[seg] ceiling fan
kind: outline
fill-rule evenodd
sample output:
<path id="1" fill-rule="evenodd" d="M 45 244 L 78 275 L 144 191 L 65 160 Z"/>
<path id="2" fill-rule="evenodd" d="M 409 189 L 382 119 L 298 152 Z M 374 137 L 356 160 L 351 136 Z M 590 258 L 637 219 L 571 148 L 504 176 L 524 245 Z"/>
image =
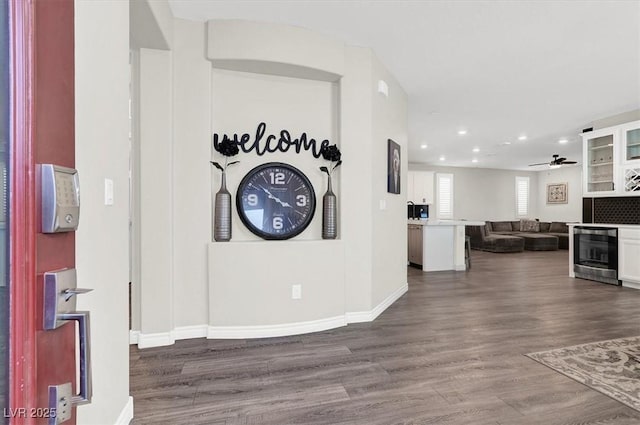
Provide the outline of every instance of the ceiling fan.
<path id="1" fill-rule="evenodd" d="M 530 164 L 529 166 L 547 165 L 550 167 L 559 167 L 563 165 L 574 164 L 578 163 L 575 161 L 567 161 L 567 159 L 563 157 L 559 157 L 558 153 L 553 155 L 553 160 L 550 160 L 552 161 L 548 163 L 544 163 Z"/>

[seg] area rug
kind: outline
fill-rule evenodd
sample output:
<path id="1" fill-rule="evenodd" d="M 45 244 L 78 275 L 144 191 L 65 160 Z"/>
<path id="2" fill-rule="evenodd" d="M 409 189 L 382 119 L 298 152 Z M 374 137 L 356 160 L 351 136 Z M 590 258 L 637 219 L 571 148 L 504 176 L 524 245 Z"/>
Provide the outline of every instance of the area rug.
<path id="1" fill-rule="evenodd" d="M 612 398 L 640 412 L 640 336 L 578 345 L 547 351 L 525 354 L 530 358 Z"/>

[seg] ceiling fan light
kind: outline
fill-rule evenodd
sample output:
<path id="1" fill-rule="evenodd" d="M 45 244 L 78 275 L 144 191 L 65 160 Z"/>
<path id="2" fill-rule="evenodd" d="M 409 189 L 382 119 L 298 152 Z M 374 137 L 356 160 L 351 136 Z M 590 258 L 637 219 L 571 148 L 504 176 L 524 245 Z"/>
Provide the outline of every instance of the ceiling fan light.
<path id="1" fill-rule="evenodd" d="M 549 164 L 549 168 L 552 169 L 562 168 L 561 167 L 562 165 L 560 164 Z"/>

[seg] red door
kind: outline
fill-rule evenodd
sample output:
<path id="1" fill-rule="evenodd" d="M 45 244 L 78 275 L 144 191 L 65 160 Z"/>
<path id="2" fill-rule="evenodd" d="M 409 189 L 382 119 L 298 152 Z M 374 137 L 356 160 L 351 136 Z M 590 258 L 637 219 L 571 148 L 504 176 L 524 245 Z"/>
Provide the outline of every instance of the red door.
<path id="1" fill-rule="evenodd" d="M 43 274 L 48 271 L 75 267 L 75 232 L 41 234 L 37 164 L 47 163 L 74 168 L 74 0 L 9 0 L 11 93 L 11 98 L 10 229 L 10 286 L 11 290 L 10 339 L 9 408 L 4 411 L 11 424 L 36 424 L 55 423 L 50 420 L 55 413 L 49 404 L 49 386 L 72 382 L 76 393 L 75 322 L 69 322 L 54 330 L 43 330 Z M 72 409 L 72 418 L 65 424 L 75 424 L 75 413 Z"/>

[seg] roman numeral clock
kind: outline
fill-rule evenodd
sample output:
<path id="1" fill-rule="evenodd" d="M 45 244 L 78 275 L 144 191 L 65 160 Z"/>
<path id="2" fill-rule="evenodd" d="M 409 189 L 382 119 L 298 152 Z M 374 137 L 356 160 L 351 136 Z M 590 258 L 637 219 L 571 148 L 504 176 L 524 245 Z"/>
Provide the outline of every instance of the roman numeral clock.
<path id="1" fill-rule="evenodd" d="M 275 162 L 260 165 L 249 171 L 242 180 L 238 188 L 236 199 L 237 210 L 241 220 L 250 231 L 263 239 L 274 240 L 290 239 L 305 230 L 312 220 L 316 206 L 316 200 L 313 188 L 307 176 L 296 168 L 288 164 Z"/>

